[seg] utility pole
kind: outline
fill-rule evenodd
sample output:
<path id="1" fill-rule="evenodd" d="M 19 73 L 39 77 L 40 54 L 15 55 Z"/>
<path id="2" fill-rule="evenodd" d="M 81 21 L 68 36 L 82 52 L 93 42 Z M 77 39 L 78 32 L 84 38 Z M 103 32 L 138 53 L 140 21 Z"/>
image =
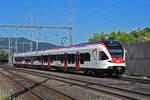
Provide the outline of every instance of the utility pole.
<path id="1" fill-rule="evenodd" d="M 17 26 L 16 29 L 16 54 L 17 52 L 17 37 L 18 39 L 17 34 L 18 34 L 17 31 Z"/>
<path id="2" fill-rule="evenodd" d="M 31 39 L 30 50 L 32 53 L 33 45 L 32 40 L 32 36 L 33 32 L 32 34 L 33 31 L 31 27 Z M 33 21 L 35 16 L 30 16 L 31 20 L 31 26 L 33 26 Z"/>
<path id="3" fill-rule="evenodd" d="M 72 0 L 70 0 L 70 45 L 72 45 Z"/>
<path id="4" fill-rule="evenodd" d="M 9 32 L 8 43 L 8 64 L 10 65 L 11 64 L 11 60 L 10 53 L 11 52 L 10 49 L 10 34 Z"/>
<path id="5" fill-rule="evenodd" d="M 40 32 L 41 30 L 39 28 L 38 32 L 36 45 L 36 48 L 37 52 L 39 49 L 37 48 L 39 48 L 38 44 L 40 39 Z"/>

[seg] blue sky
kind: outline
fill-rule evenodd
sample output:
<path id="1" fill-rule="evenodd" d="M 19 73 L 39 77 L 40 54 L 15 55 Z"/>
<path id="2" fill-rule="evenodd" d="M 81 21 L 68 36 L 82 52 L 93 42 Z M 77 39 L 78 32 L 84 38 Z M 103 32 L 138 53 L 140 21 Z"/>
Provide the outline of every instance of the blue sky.
<path id="1" fill-rule="evenodd" d="M 120 29 L 120 30 L 128 32 L 135 30 L 139 27 L 149 27 L 150 25 L 150 12 L 149 14 L 150 6 L 150 0 L 73 0 L 73 42 L 74 44 L 88 41 L 88 38 L 92 37 L 93 33 L 96 32 L 104 32 L 108 33 L 112 31 L 116 31 Z M 1 0 L 0 5 L 0 25 L 31 25 L 30 15 L 31 16 L 35 16 L 33 25 L 46 26 L 69 26 L 69 14 L 70 0 Z M 44 41 L 60 45 L 60 38 L 63 37 L 69 37 L 69 31 L 67 30 L 41 30 L 41 36 L 40 41 Z M 15 29 L 10 28 L 8 29 L 1 28 L 0 31 L 0 36 L 7 37 L 9 32 L 10 34 L 11 32 L 11 36 L 15 37 Z M 24 36 L 28 38 L 30 38 L 30 29 L 18 29 L 19 37 Z M 33 31 L 34 35 L 34 40 L 36 39 L 38 30 L 34 29 Z M 67 40 L 65 44 L 68 45 L 69 41 Z"/>

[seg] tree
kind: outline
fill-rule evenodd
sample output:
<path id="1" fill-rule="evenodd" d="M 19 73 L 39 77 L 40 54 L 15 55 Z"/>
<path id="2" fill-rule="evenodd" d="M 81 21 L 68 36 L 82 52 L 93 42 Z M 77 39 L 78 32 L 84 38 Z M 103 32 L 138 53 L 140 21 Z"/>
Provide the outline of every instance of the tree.
<path id="1" fill-rule="evenodd" d="M 2 49 L 1 47 L 0 50 L 0 60 L 8 60 L 8 54 L 5 53 Z"/>
<path id="2" fill-rule="evenodd" d="M 112 32 L 108 35 L 108 40 L 117 40 L 117 33 L 114 31 Z"/>
<path id="3" fill-rule="evenodd" d="M 107 34 L 106 34 L 103 32 L 99 33 L 101 34 L 95 33 L 93 33 L 93 37 L 88 39 L 88 41 L 95 41 L 106 40 L 107 38 Z"/>
<path id="4" fill-rule="evenodd" d="M 114 31 L 108 34 L 107 34 L 103 32 L 99 33 L 101 34 L 95 33 L 93 33 L 93 37 L 88 39 L 88 41 L 92 41 L 107 40 L 116 40 L 122 43 L 127 43 L 141 41 L 145 41 L 150 40 L 150 28 L 147 27 L 142 29 L 140 27 L 136 30 L 132 31 L 128 33 L 127 32 L 123 32 L 120 30 L 116 32 Z"/>
<path id="5" fill-rule="evenodd" d="M 141 34 L 143 37 L 143 39 L 141 40 L 145 41 L 150 40 L 150 28 L 147 27 L 141 30 Z"/>

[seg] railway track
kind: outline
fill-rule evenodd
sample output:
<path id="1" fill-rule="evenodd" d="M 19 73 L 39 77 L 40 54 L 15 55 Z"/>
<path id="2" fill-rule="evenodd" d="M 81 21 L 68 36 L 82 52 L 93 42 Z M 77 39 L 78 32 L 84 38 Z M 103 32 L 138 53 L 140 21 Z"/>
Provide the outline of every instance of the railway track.
<path id="1" fill-rule="evenodd" d="M 44 99 L 35 93 L 29 88 L 23 85 L 19 82 L 11 77 L 2 72 L 0 72 L 1 75 L 6 78 L 10 80 L 16 85 L 20 87 L 22 89 L 20 91 L 14 94 L 13 94 L 6 99 L 10 100 L 14 100 L 14 98 L 19 97 L 17 96 L 21 95 L 26 92 L 27 92 L 31 93 L 29 94 L 33 100 L 40 100 L 44 100 Z M 35 99 L 33 99 L 33 98 L 34 98 Z"/>
<path id="2" fill-rule="evenodd" d="M 150 79 L 145 79 L 138 77 L 125 76 L 121 76 L 121 77 L 117 79 L 125 81 L 129 81 L 132 82 L 130 81 L 135 82 L 146 84 L 150 84 Z"/>
<path id="3" fill-rule="evenodd" d="M 150 84 L 150 79 L 146 79 L 138 77 L 124 76 L 111 76 L 106 78 L 111 79 L 120 80 L 124 81 L 135 82 L 146 84 Z M 94 76 L 92 77 L 96 77 L 98 76 Z M 2 64 L 1 67 L 3 67 Z M 15 68 L 17 68 L 16 66 Z M 14 67 L 13 68 L 14 70 Z"/>
<path id="4" fill-rule="evenodd" d="M 31 80 L 20 75 L 19 75 L 7 70 L 8 73 L 12 75 L 5 75 L 5 77 L 7 77 L 17 84 L 18 85 L 24 88 L 25 91 L 23 92 L 27 92 L 28 91 L 32 94 L 37 97 L 35 100 L 51 100 L 49 99 L 56 100 L 76 100 L 76 99 L 70 96 L 64 94 L 58 91 L 44 85 L 41 84 L 45 82 L 48 80 L 48 79 L 44 81 L 39 83 Z M 11 100 L 13 100 L 14 97 L 15 99 L 16 95 L 15 97 L 16 94 L 13 95 L 9 98 L 13 98 Z M 37 90 L 39 89 L 40 91 Z"/>
<path id="5" fill-rule="evenodd" d="M 43 78 L 48 78 L 58 81 L 70 84 L 76 86 L 86 89 L 87 89 L 98 92 L 103 93 L 107 95 L 108 95 L 124 99 L 129 100 L 149 100 L 150 96 L 150 94 L 142 93 L 143 92 L 138 92 L 126 89 L 120 88 L 114 86 L 102 84 L 98 84 L 93 82 L 86 81 L 70 78 L 65 77 L 61 76 L 54 75 L 41 72 L 30 71 L 28 70 L 29 71 L 22 69 L 13 69 L 13 70 L 25 73 L 31 74 L 36 76 L 45 77 Z"/>

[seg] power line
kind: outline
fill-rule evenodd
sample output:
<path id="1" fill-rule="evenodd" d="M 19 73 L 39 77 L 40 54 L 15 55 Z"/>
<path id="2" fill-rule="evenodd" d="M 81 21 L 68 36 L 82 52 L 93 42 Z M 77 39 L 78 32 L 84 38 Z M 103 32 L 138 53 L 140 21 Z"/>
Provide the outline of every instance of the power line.
<path id="1" fill-rule="evenodd" d="M 48 0 L 44 3 L 43 4 L 37 11 L 36 11 L 31 15 L 36 15 L 38 13 L 43 12 L 41 11 L 50 5 L 47 4 L 51 3 L 49 2 L 54 0 Z M 27 16 L 25 20 L 23 23 L 23 24 L 20 25 L 25 25 L 29 20 L 29 18 Z"/>
<path id="2" fill-rule="evenodd" d="M 29 26 L 15 25 L 0 25 L 0 28 L 30 28 L 43 29 L 71 29 L 71 27 L 58 27 L 52 26 L 54 27 L 44 26 Z"/>
<path id="3" fill-rule="evenodd" d="M 106 27 L 102 27 L 107 29 L 110 28 L 116 27 L 125 26 L 131 24 L 136 24 L 134 23 L 142 22 L 150 20 L 150 17 L 142 19 L 137 19 L 133 21 L 127 23 L 117 24 L 119 25 L 114 25 Z"/>
<path id="4" fill-rule="evenodd" d="M 61 15 L 65 13 L 69 12 L 69 9 L 67 8 L 60 13 L 55 16 L 56 17 L 62 17 L 59 15 Z M 76 4 L 72 5 L 72 7 L 73 9 L 77 7 L 82 0 L 79 0 Z"/>
<path id="5" fill-rule="evenodd" d="M 11 18 L 8 22 L 8 24 L 12 22 L 16 17 L 22 15 L 20 14 L 24 12 L 23 11 L 27 6 L 28 5 L 30 0 L 27 1 L 29 2 L 26 1 L 24 6 L 19 10 L 18 11 L 15 15 L 15 16 Z M 24 1 L 25 1 L 26 0 L 24 0 Z"/>
<path id="6" fill-rule="evenodd" d="M 31 0 L 29 0 L 25 2 L 25 6 L 24 6 L 19 10 L 18 11 L 15 15 L 15 16 L 11 18 L 8 22 L 9 25 L 18 15 L 21 15 L 19 14 L 23 12 L 23 11 L 27 6 L 28 4 L 29 6 L 29 1 Z M 2 31 L 3 29 L 3 31 L 7 29 L 3 28 Z M 24 1 L 25 1 L 26 0 L 24 0 Z"/>
<path id="7" fill-rule="evenodd" d="M 105 7 L 95 11 L 86 15 L 76 19 L 73 21 L 75 23 L 80 21 L 81 20 L 91 16 L 95 15 L 101 11 L 103 11 L 109 8 L 114 7 L 114 5 L 116 5 L 122 2 L 122 0 L 120 0 L 116 2 L 108 5 L 108 6 Z"/>
<path id="8" fill-rule="evenodd" d="M 32 14 L 33 15 L 37 14 L 38 13 L 42 12 L 42 10 L 43 10 L 50 5 L 47 5 L 54 0 L 48 0 L 44 3 L 43 4 L 37 11 Z M 54 4 L 53 2 L 52 4 Z"/>

